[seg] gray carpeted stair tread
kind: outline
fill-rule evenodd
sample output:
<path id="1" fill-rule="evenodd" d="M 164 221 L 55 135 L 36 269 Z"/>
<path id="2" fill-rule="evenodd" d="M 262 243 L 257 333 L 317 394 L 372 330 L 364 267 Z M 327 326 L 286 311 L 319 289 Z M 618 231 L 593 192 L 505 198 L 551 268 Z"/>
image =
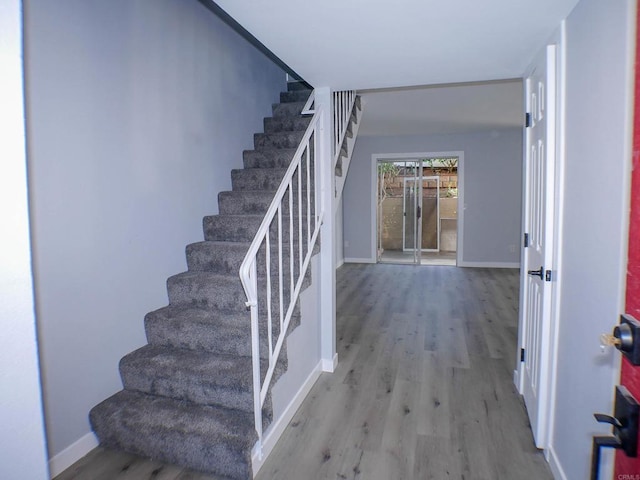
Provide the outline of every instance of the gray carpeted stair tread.
<path id="1" fill-rule="evenodd" d="M 246 311 L 245 303 L 246 299 L 239 276 L 219 274 L 210 272 L 189 271 L 171 276 L 167 281 L 167 288 L 170 306 L 187 306 L 199 308 L 213 308 L 226 311 Z"/>
<path id="2" fill-rule="evenodd" d="M 264 215 L 267 211 L 274 197 L 276 190 L 244 190 L 242 191 L 232 191 L 220 192 L 218 196 L 219 214 L 257 214 Z"/>
<path id="3" fill-rule="evenodd" d="M 246 255 L 250 246 L 250 242 L 210 241 L 204 241 L 191 244 L 186 247 L 187 266 L 189 271 L 208 271 L 229 274 L 238 274 L 240 266 Z"/>
<path id="4" fill-rule="evenodd" d="M 259 150 L 245 150 L 243 153 L 243 165 L 245 169 L 262 168 L 287 168 L 290 164 L 293 157 L 296 151 L 296 148 L 285 149 L 273 148 L 263 148 Z"/>
<path id="5" fill-rule="evenodd" d="M 285 132 L 267 133 L 260 133 L 254 134 L 254 145 L 255 149 L 266 148 L 297 148 L 301 141 L 304 135 L 305 131 L 283 131 Z"/>
<path id="6" fill-rule="evenodd" d="M 249 242 L 205 241 L 187 245 L 187 263 L 189 271 L 205 271 L 233 275 L 237 276 L 241 265 L 250 246 Z M 265 249 L 264 244 L 258 251 L 258 270 L 263 272 L 266 264 Z M 276 245 L 271 245 L 271 267 L 275 268 L 276 263 L 279 262 L 279 251 Z M 282 248 L 282 254 L 283 262 L 289 262 L 289 246 L 286 242 Z M 296 269 L 298 264 L 297 258 L 294 257 Z"/>
<path id="7" fill-rule="evenodd" d="M 170 306 L 181 306 L 193 308 L 214 309 L 225 311 L 246 311 L 245 303 L 247 299 L 239 277 L 235 275 L 226 275 L 209 272 L 192 272 L 188 271 L 170 277 L 167 281 L 167 287 Z M 259 276 L 259 297 L 258 302 L 259 310 L 265 313 L 267 308 L 267 303 L 265 282 Z M 278 311 L 279 305 L 279 292 L 274 278 L 272 285 L 271 306 L 273 312 Z M 290 283 L 285 281 L 283 287 L 284 305 L 288 305 L 290 289 Z M 311 273 L 307 272 L 303 281 L 303 290 L 309 283 Z"/>
<path id="8" fill-rule="evenodd" d="M 312 91 L 313 87 L 306 82 L 302 81 L 291 81 L 287 83 L 287 91 L 307 90 L 311 89 Z"/>
<path id="9" fill-rule="evenodd" d="M 219 211 L 221 215 L 246 214 L 252 215 L 255 214 L 265 215 L 275 196 L 276 190 L 238 190 L 232 191 L 220 192 L 218 196 L 219 207 Z M 285 196 L 285 200 L 282 204 L 283 208 L 283 213 L 288 214 L 289 208 L 288 196 Z M 312 207 L 315 201 L 312 189 L 310 197 Z M 306 190 L 303 188 L 304 201 L 306 207 Z M 294 188 L 294 192 L 297 192 L 297 188 Z"/>
<path id="10" fill-rule="evenodd" d="M 302 102 L 280 103 L 276 103 L 272 105 L 272 117 L 279 117 L 297 115 L 301 115 L 302 110 L 305 105 L 306 101 L 300 101 Z"/>
<path id="11" fill-rule="evenodd" d="M 306 131 L 311 121 L 311 116 L 292 116 L 288 117 L 281 117 L 277 118 L 271 117 L 264 118 L 264 133 L 273 133 L 291 131 Z"/>
<path id="12" fill-rule="evenodd" d="M 199 350 L 180 349 L 156 345 L 147 345 L 123 357 L 120 362 L 120 370 L 125 389 L 187 401 L 203 405 L 218 405 L 229 408 L 235 408 L 249 412 L 253 412 L 252 375 L 252 357 L 225 355 Z"/>
<path id="13" fill-rule="evenodd" d="M 264 216 L 262 215 L 212 215 L 203 218 L 203 227 L 205 240 L 210 241 L 252 242 Z"/>
<path id="14" fill-rule="evenodd" d="M 306 102 L 311 94 L 313 90 L 306 90 L 300 89 L 302 90 L 289 91 L 280 93 L 280 103 L 302 102 Z"/>
<path id="15" fill-rule="evenodd" d="M 239 410 L 213 406 L 205 406 L 158 396 L 147 395 L 142 393 L 124 390 L 110 397 L 92 409 L 90 419 L 93 428 L 100 440 L 101 446 L 118 449 L 171 464 L 176 464 L 197 470 L 216 474 L 239 480 L 252 479 L 250 451 L 257 438 L 254 428 L 253 414 Z"/>
<path id="16" fill-rule="evenodd" d="M 149 313 L 145 317 L 145 329 L 149 344 L 177 348 L 207 351 L 227 355 L 237 355 L 247 357 L 252 355 L 251 344 L 250 313 L 246 311 L 223 311 L 174 306 L 168 306 Z M 260 322 L 260 353 L 262 358 L 268 358 L 268 343 L 266 322 Z M 292 318 L 292 325 L 299 325 L 299 318 Z M 287 348 L 285 342 L 282 348 Z"/>
<path id="17" fill-rule="evenodd" d="M 211 215 L 203 218 L 203 228 L 206 241 L 213 241 L 252 242 L 264 218 L 263 215 Z M 283 240 L 288 241 L 290 225 L 288 216 L 283 218 L 282 229 Z M 277 220 L 274 218 L 270 231 L 270 237 L 272 241 L 276 241 L 277 237 Z M 298 242 L 298 236 L 297 219 L 294 225 L 294 241 Z M 303 216 L 303 234 L 306 238 L 307 223 L 306 216 Z M 312 229 L 313 227 L 313 218 L 312 220 Z"/>
<path id="18" fill-rule="evenodd" d="M 275 192 L 278 188 L 287 170 L 286 168 L 255 168 L 253 169 L 235 169 L 231 171 L 232 187 L 234 191 L 243 190 L 266 190 Z"/>

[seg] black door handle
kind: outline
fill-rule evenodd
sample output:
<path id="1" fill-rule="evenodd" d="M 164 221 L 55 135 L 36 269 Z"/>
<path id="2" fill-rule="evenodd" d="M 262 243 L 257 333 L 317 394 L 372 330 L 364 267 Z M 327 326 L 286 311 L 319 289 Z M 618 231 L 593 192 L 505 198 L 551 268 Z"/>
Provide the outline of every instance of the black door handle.
<path id="1" fill-rule="evenodd" d="M 617 386 L 616 389 L 614 415 L 599 414 L 594 414 L 596 422 L 609 424 L 613 426 L 613 434 L 606 436 L 594 436 L 592 446 L 591 471 L 591 480 L 598 480 L 599 476 L 600 462 L 600 450 L 604 447 L 617 449 L 621 449 L 627 456 L 633 458 L 637 457 L 638 445 L 638 427 L 640 411 L 640 406 L 635 399 L 624 386 Z"/>
<path id="2" fill-rule="evenodd" d="M 600 449 L 603 447 L 608 447 L 618 449 L 622 448 L 622 442 L 617 436 L 594 436 L 592 444 L 591 471 L 590 480 L 599 480 L 600 458 Z"/>
<path id="3" fill-rule="evenodd" d="M 542 281 L 544 278 L 544 268 L 542 265 L 539 270 L 528 270 L 528 274 L 532 276 L 539 276 Z"/>
<path id="4" fill-rule="evenodd" d="M 415 218 L 420 219 L 421 217 L 421 208 L 419 205 L 417 208 L 417 217 Z"/>

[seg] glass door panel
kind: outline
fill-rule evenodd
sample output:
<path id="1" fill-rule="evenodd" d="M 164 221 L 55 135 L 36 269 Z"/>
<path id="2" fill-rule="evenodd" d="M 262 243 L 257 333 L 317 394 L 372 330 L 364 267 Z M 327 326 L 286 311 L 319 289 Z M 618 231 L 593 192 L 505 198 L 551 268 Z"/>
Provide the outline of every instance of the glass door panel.
<path id="1" fill-rule="evenodd" d="M 417 218 L 416 212 L 418 207 L 417 202 L 417 196 L 416 191 L 417 183 L 415 178 L 404 178 L 403 201 L 403 252 L 412 251 L 416 248 Z"/>
<path id="2" fill-rule="evenodd" d="M 439 203 L 440 195 L 439 187 L 440 187 L 440 176 L 429 176 L 422 178 L 422 239 L 421 246 L 423 251 L 435 252 L 439 251 L 440 227 Z"/>

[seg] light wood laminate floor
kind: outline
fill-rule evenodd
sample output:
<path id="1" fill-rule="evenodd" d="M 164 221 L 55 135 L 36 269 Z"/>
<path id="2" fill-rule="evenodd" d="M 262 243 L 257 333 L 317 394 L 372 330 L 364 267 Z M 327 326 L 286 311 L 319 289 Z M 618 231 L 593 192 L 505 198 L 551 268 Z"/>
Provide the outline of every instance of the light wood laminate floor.
<path id="1" fill-rule="evenodd" d="M 512 383 L 517 340 L 518 270 L 505 269 L 471 269 L 437 266 L 363 265 L 347 264 L 338 271 L 338 352 L 340 361 L 335 373 L 321 376 L 259 474 L 256 480 L 398 480 L 403 479 L 544 480 L 553 478 L 541 452 L 535 448 L 523 403 Z M 160 479 L 165 480 L 218 480 L 213 477 L 98 448 L 61 475 L 56 480 Z"/>

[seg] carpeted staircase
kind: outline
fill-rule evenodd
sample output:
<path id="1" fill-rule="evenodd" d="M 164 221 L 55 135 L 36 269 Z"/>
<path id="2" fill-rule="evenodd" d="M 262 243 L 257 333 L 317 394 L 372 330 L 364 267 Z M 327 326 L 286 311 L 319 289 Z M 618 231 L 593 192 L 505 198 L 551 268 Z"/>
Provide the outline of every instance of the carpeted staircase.
<path id="1" fill-rule="evenodd" d="M 304 83 L 290 83 L 279 104 L 273 105 L 273 117 L 264 119 L 264 133 L 254 135 L 255 150 L 244 152 L 244 169 L 232 171 L 232 191 L 219 193 L 219 215 L 204 217 L 203 224 L 205 241 L 189 245 L 186 249 L 188 271 L 169 278 L 167 282 L 169 305 L 146 315 L 144 323 L 149 344 L 121 358 L 120 369 L 124 389 L 93 408 L 90 414 L 90 422 L 102 445 L 233 479 L 251 479 L 251 449 L 257 439 L 254 428 L 250 326 L 250 317 L 245 305 L 246 298 L 238 276 L 239 267 L 310 120 L 299 113 L 311 92 Z M 275 378 L 286 370 L 286 350 L 283 349 Z M 266 424 L 271 420 L 271 404 L 268 398 L 263 413 Z M 266 335 L 261 335 L 261 351 L 266 355 Z M 291 323 L 293 329 L 300 322 L 298 312 Z"/>

